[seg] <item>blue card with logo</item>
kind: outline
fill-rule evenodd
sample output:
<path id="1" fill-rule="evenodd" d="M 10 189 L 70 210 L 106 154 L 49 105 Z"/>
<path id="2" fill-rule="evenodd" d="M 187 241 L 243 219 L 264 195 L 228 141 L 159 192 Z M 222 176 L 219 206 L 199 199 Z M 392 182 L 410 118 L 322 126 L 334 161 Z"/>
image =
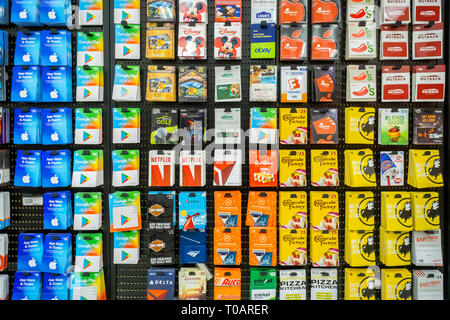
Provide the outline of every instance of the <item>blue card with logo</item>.
<path id="1" fill-rule="evenodd" d="M 206 229 L 200 229 L 194 230 L 180 230 L 180 263 L 205 263 L 207 260 L 207 252 L 206 239 L 207 241 L 206 233 Z"/>

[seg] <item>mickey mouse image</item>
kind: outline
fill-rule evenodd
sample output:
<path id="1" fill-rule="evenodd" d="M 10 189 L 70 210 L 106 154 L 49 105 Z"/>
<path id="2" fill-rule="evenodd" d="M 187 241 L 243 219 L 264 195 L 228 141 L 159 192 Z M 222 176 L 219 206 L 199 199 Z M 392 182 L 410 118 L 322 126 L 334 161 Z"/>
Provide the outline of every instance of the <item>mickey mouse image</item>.
<path id="1" fill-rule="evenodd" d="M 219 49 L 217 55 L 218 58 L 227 59 L 235 59 L 237 56 L 237 52 L 236 48 L 240 47 L 241 43 L 240 39 L 236 37 L 230 38 L 227 36 L 222 36 L 224 37 L 219 37 L 215 39 L 215 47 Z"/>
<path id="2" fill-rule="evenodd" d="M 188 1 L 189 2 L 184 2 L 180 4 L 180 12 L 184 12 L 183 19 L 184 22 L 203 22 L 202 19 L 202 13 L 206 12 L 206 5 L 202 2 L 196 2 L 196 3 Z"/>
<path id="3" fill-rule="evenodd" d="M 226 6 L 218 6 L 217 9 L 217 16 L 223 18 L 235 18 L 237 17 L 236 14 L 237 9 L 236 6 L 228 5 L 224 5 Z"/>
<path id="4" fill-rule="evenodd" d="M 202 37 L 195 37 L 195 38 L 190 35 L 185 37 L 181 37 L 179 40 L 179 45 L 181 48 L 181 55 L 182 57 L 191 58 L 195 58 L 199 59 L 202 58 L 202 52 L 201 47 L 202 49 L 205 45 L 205 39 Z"/>

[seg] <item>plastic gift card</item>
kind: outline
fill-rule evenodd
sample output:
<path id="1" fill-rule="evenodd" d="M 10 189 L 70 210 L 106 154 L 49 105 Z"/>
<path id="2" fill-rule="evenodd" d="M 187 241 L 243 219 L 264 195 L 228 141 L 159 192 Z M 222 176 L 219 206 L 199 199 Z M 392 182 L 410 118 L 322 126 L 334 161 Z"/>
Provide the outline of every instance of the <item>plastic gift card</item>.
<path id="1" fill-rule="evenodd" d="M 17 271 L 19 272 L 15 272 L 14 279 L 14 285 L 11 300 L 41 300 L 42 288 L 41 272 L 23 272 Z"/>
<path id="2" fill-rule="evenodd" d="M 227 228 L 216 227 L 214 230 L 214 265 L 241 265 L 241 228 Z"/>
<path id="3" fill-rule="evenodd" d="M 102 194 L 99 192 L 77 192 L 74 196 L 74 230 L 87 231 L 91 231 L 99 230 L 102 225 Z"/>
<path id="4" fill-rule="evenodd" d="M 241 87 L 241 69 L 240 65 L 236 65 L 232 66 L 215 66 L 215 102 L 239 102 L 242 100 Z"/>
<path id="5" fill-rule="evenodd" d="M 439 229 L 440 227 L 440 217 L 442 212 L 442 208 L 438 192 L 433 192 L 411 192 L 411 199 L 413 222 L 413 229 L 416 231 L 423 231 Z"/>
<path id="6" fill-rule="evenodd" d="M 41 70 L 39 66 L 14 66 L 12 72 L 11 95 L 11 102 L 33 103 L 40 102 L 41 96 Z"/>
<path id="7" fill-rule="evenodd" d="M 112 185 L 116 187 L 129 186 L 135 186 L 139 185 L 139 165 L 140 159 L 139 154 L 139 150 L 113 150 L 112 153 L 112 164 L 113 170 Z"/>
<path id="8" fill-rule="evenodd" d="M 345 156 L 345 185 L 352 187 L 373 187 L 377 185 L 376 179 L 376 175 L 375 162 L 373 155 L 373 151 L 370 149 L 361 149 L 357 150 L 345 150 L 344 154 Z"/>
<path id="9" fill-rule="evenodd" d="M 345 268 L 345 300 L 375 300 L 378 296 L 378 291 L 375 285 L 375 272 L 373 269 L 357 268 Z"/>
<path id="10" fill-rule="evenodd" d="M 250 227 L 276 227 L 277 217 L 276 212 L 277 192 L 264 192 L 250 191 L 248 195 L 248 201 L 246 219 L 246 225 Z"/>
<path id="11" fill-rule="evenodd" d="M 175 279 L 176 273 L 176 268 L 150 268 L 148 271 L 147 299 L 148 300 L 174 300 Z"/>
<path id="12" fill-rule="evenodd" d="M 179 234 L 180 238 L 179 239 L 179 262 L 182 264 L 206 263 L 208 259 L 207 252 L 207 238 L 206 229 L 200 229 L 194 230 L 181 230 Z"/>
<path id="13" fill-rule="evenodd" d="M 95 66 L 91 67 L 86 65 L 86 66 L 76 68 L 77 87 L 76 88 L 76 102 L 84 102 L 103 101 L 103 85 L 104 87 L 103 79 L 103 67 L 99 67 Z"/>
<path id="14" fill-rule="evenodd" d="M 70 276 L 70 300 L 78 300 L 82 301 L 91 300 L 106 300 L 106 295 L 104 275 L 103 269 L 98 272 L 72 272 Z"/>
<path id="15" fill-rule="evenodd" d="M 0 271 L 2 271 L 6 270 L 8 263 L 8 253 L 9 239 L 8 234 L 0 234 Z"/>
<path id="16" fill-rule="evenodd" d="M 326 23 L 335 23 L 340 22 L 341 8 L 341 0 L 317 0 L 312 3 L 311 12 L 311 23 L 315 24 Z"/>
<path id="17" fill-rule="evenodd" d="M 352 230 L 373 230 L 375 221 L 375 202 L 374 197 L 372 192 L 366 191 L 345 191 L 345 225 L 347 229 Z"/>
<path id="18" fill-rule="evenodd" d="M 442 8 L 442 0 L 414 0 L 413 3 L 412 14 L 413 18 L 412 23 L 415 24 L 426 24 L 433 20 L 436 24 L 437 23 L 441 22 Z"/>
<path id="19" fill-rule="evenodd" d="M 146 42 L 146 58 L 151 59 L 175 59 L 175 34 L 174 25 L 170 23 L 163 23 L 162 25 L 159 23 L 147 23 Z"/>
<path id="20" fill-rule="evenodd" d="M 251 24 L 251 37 L 250 39 L 251 43 L 250 47 L 251 53 L 250 52 L 251 59 L 274 59 L 276 52 L 276 24 L 264 21 L 257 24 Z"/>
<path id="21" fill-rule="evenodd" d="M 347 35 L 346 47 L 345 56 L 346 60 L 369 60 L 377 58 L 377 41 L 376 22 L 366 22 L 362 21 L 360 22 L 351 22 L 347 23 L 346 31 Z"/>
<path id="22" fill-rule="evenodd" d="M 42 258 L 43 252 L 43 233 L 20 233 L 18 239 L 17 267 L 17 271 L 34 272 L 39 272 L 41 269 Z"/>
<path id="23" fill-rule="evenodd" d="M 225 59 L 223 60 L 229 59 L 234 60 L 242 58 L 242 24 L 238 22 L 229 22 L 221 23 L 215 22 L 214 33 L 214 58 L 220 60 Z"/>
<path id="24" fill-rule="evenodd" d="M 70 150 L 54 150 L 50 151 L 43 151 L 42 156 L 42 187 L 46 188 L 53 187 L 65 187 L 70 186 L 71 182 L 71 170 L 70 166 L 71 162 L 71 154 Z"/>
<path id="25" fill-rule="evenodd" d="M 65 274 L 72 265 L 72 237 L 70 233 L 50 233 L 45 235 L 44 242 L 44 246 L 41 270 L 43 272 L 57 274 Z"/>
<path id="26" fill-rule="evenodd" d="M 280 191 L 279 194 L 279 223 L 280 229 L 306 229 L 308 226 L 307 219 L 308 213 L 307 200 L 307 196 L 306 192 L 300 191 Z"/>
<path id="27" fill-rule="evenodd" d="M 279 278 L 280 284 L 279 288 L 280 300 L 306 300 L 306 290 L 307 286 L 306 277 L 306 270 L 302 269 L 291 269 L 287 270 L 279 270 Z"/>
<path id="28" fill-rule="evenodd" d="M 25 187 L 41 187 L 41 167 L 42 163 L 41 161 L 42 151 L 38 150 L 18 150 L 17 154 L 15 170 L 14 179 L 14 186 Z"/>
<path id="29" fill-rule="evenodd" d="M 149 186 L 158 187 L 173 186 L 175 182 L 175 150 L 149 150 Z"/>
<path id="30" fill-rule="evenodd" d="M 178 300 L 206 300 L 207 281 L 206 276 L 206 272 L 199 268 L 180 268 L 178 276 L 178 293 L 179 291 Z"/>
<path id="31" fill-rule="evenodd" d="M 101 144 L 102 140 L 102 109 L 98 108 L 76 108 L 75 111 L 75 131 L 74 136 L 75 144 Z"/>
<path id="32" fill-rule="evenodd" d="M 80 0 L 78 4 L 79 5 L 78 18 L 80 25 L 85 26 L 99 26 L 103 25 L 103 0 Z"/>
<path id="33" fill-rule="evenodd" d="M 410 66 L 403 66 L 399 67 L 391 66 L 382 66 L 382 75 L 381 79 L 382 85 L 382 101 L 385 102 L 410 101 L 411 94 L 410 89 L 411 80 L 410 71 Z"/>
<path id="34" fill-rule="evenodd" d="M 208 6 L 206 0 L 178 0 L 179 18 L 179 22 L 191 22 L 208 23 Z"/>
<path id="35" fill-rule="evenodd" d="M 409 192 L 403 191 L 396 192 L 394 191 L 387 191 L 381 193 L 381 226 L 387 231 L 411 231 L 413 227 L 412 211 L 411 196 Z"/>
<path id="36" fill-rule="evenodd" d="M 410 14 L 410 9 L 411 3 L 410 5 L 411 0 L 381 0 L 380 6 L 381 14 L 381 24 L 394 24 L 398 21 L 401 23 L 406 24 L 410 23 L 411 19 Z"/>
<path id="37" fill-rule="evenodd" d="M 356 21 L 374 21 L 376 14 L 375 0 L 365 0 L 364 2 L 357 0 L 348 0 L 347 3 L 347 19 L 346 17 L 347 22 Z"/>
<path id="38" fill-rule="evenodd" d="M 42 30 L 41 33 L 41 53 L 40 66 L 72 66 L 71 35 L 70 31 L 62 30 Z"/>
<path id="39" fill-rule="evenodd" d="M 404 151 L 380 151 L 380 186 L 403 186 L 405 181 L 404 176 L 404 166 L 405 168 Z"/>
<path id="40" fill-rule="evenodd" d="M 415 108 L 413 112 L 413 144 L 443 144 L 443 110 L 434 108 Z"/>
<path id="41" fill-rule="evenodd" d="M 13 0 L 11 4 L 11 23 L 21 26 L 40 26 L 43 24 L 40 22 L 39 11 L 39 4 L 37 1 L 29 0 L 22 1 L 18 0 Z"/>
<path id="42" fill-rule="evenodd" d="M 249 227 L 249 266 L 277 266 L 277 228 L 271 227 L 273 228 Z"/>
<path id="43" fill-rule="evenodd" d="M 141 228 L 141 209 L 140 192 L 136 191 L 117 191 L 114 193 L 109 195 L 110 227 L 111 232 L 138 230 L 142 229 Z"/>
<path id="44" fill-rule="evenodd" d="M 202 66 L 181 66 L 177 69 L 179 70 L 178 77 L 178 100 L 181 102 L 206 102 L 207 98 L 207 76 L 206 67 Z"/>
<path id="45" fill-rule="evenodd" d="M 66 0 L 65 1 L 41 0 L 40 3 L 39 13 L 40 17 L 40 22 L 46 25 L 51 26 L 66 26 L 68 27 L 72 25 L 72 20 L 70 15 L 72 10 L 71 6 L 71 2 Z"/>
<path id="46" fill-rule="evenodd" d="M 11 205 L 10 204 L 10 192 L 0 192 L 0 230 L 4 229 L 10 226 Z"/>
<path id="47" fill-rule="evenodd" d="M 408 59 L 409 54 L 408 25 L 381 25 L 380 36 L 380 60 L 404 60 Z"/>
<path id="48" fill-rule="evenodd" d="M 13 138 L 14 144 L 40 144 L 41 142 L 42 117 L 41 113 L 41 109 L 35 108 L 30 108 L 26 107 L 24 108 L 18 108 L 14 109 L 14 127 Z"/>
<path id="49" fill-rule="evenodd" d="M 280 61 L 303 60 L 307 58 L 308 54 L 307 46 L 308 38 L 308 28 L 306 24 L 302 24 L 298 25 L 294 23 L 289 25 L 283 23 L 280 27 Z M 285 0 L 284 2 L 288 3 L 289 1 Z M 300 1 L 297 3 L 301 5 Z"/>
<path id="50" fill-rule="evenodd" d="M 345 144 L 373 144 L 375 139 L 374 134 L 376 117 L 375 113 L 375 109 L 371 107 L 349 107 L 345 109 Z"/>
<path id="51" fill-rule="evenodd" d="M 346 95 L 346 101 L 357 102 L 375 102 L 377 99 L 377 74 L 375 65 L 348 65 L 347 68 Z"/>
<path id="52" fill-rule="evenodd" d="M 242 22 L 242 0 L 215 0 L 215 21 L 218 22 L 232 21 L 233 22 Z"/>
<path id="53" fill-rule="evenodd" d="M 140 0 L 114 0 L 114 24 L 120 24 L 124 21 L 129 24 L 140 24 Z"/>
<path id="54" fill-rule="evenodd" d="M 308 121 L 307 123 L 308 116 L 306 108 L 279 108 L 279 126 L 280 144 L 307 144 L 307 129 Z"/>
<path id="55" fill-rule="evenodd" d="M 338 144 L 339 139 L 338 132 L 338 109 L 334 108 L 310 108 L 310 144 Z"/>
<path id="56" fill-rule="evenodd" d="M 216 267 L 214 271 L 214 300 L 241 300 L 241 270 L 237 268 Z"/>
<path id="57" fill-rule="evenodd" d="M 338 230 L 310 230 L 310 258 L 311 262 L 314 267 L 334 267 L 339 266 L 339 251 Z"/>
<path id="58" fill-rule="evenodd" d="M 152 102 L 162 101 L 165 102 L 175 102 L 177 94 L 176 83 L 176 70 L 174 66 L 149 65 L 148 67 L 147 78 L 147 85 L 146 100 Z"/>
<path id="59" fill-rule="evenodd" d="M 140 60 L 140 24 L 129 24 L 126 23 L 122 24 L 115 24 L 115 59 L 125 59 Z"/>
<path id="60" fill-rule="evenodd" d="M 152 108 L 151 121 L 151 129 L 150 140 L 151 144 L 178 144 L 178 109 L 166 108 Z"/>
<path id="61" fill-rule="evenodd" d="M 281 102 L 288 103 L 307 102 L 308 75 L 306 66 L 292 66 L 290 67 L 281 67 L 280 71 L 281 73 Z"/>
<path id="62" fill-rule="evenodd" d="M 279 264 L 283 266 L 303 266 L 307 264 L 307 229 L 289 229 L 279 228 Z"/>
<path id="63" fill-rule="evenodd" d="M 325 231 L 330 230 L 339 230 L 339 204 L 338 193 L 334 191 L 327 192 L 317 191 L 310 191 L 310 224 L 313 230 Z"/>
<path id="64" fill-rule="evenodd" d="M 174 0 L 147 0 L 147 21 L 166 21 L 175 22 L 176 15 L 175 10 L 175 5 Z M 140 1 L 135 1 L 138 3 Z M 139 13 L 136 14 L 139 15 Z"/>
<path id="65" fill-rule="evenodd" d="M 42 145 L 52 145 L 71 144 L 73 143 L 72 130 L 72 109 L 68 108 L 54 108 L 50 109 L 41 109 L 43 126 L 42 129 Z"/>
<path id="66" fill-rule="evenodd" d="M 178 36 L 178 57 L 181 59 L 206 59 L 207 55 L 206 38 L 207 38 L 206 25 L 205 23 L 179 23 Z"/>
<path id="67" fill-rule="evenodd" d="M 338 270 L 335 268 L 311 268 L 311 300 L 337 300 L 338 296 Z"/>
<path id="68" fill-rule="evenodd" d="M 103 150 L 75 150 L 73 157 L 72 187 L 91 188 L 103 185 Z"/>
<path id="69" fill-rule="evenodd" d="M 242 183 L 242 154 L 241 150 L 237 149 L 215 149 L 214 154 L 214 168 L 213 181 L 215 186 L 240 186 Z"/>
<path id="70" fill-rule="evenodd" d="M 205 185 L 206 181 L 206 154 L 205 150 L 184 150 L 180 151 L 179 162 L 180 160 L 179 171 L 179 182 L 180 186 L 185 187 L 200 187 Z"/>
<path id="71" fill-rule="evenodd" d="M 148 237 L 149 261 L 151 266 L 158 265 L 171 265 L 175 263 L 175 234 L 173 229 L 154 229 L 150 228 L 148 233 Z"/>
<path id="72" fill-rule="evenodd" d="M 115 232 L 114 235 L 114 264 L 137 264 L 139 260 L 140 242 L 140 233 L 137 229 L 133 231 Z"/>
<path id="73" fill-rule="evenodd" d="M 409 141 L 409 109 L 405 108 L 397 109 L 399 108 L 386 109 L 388 108 L 379 108 L 378 111 L 378 138 L 379 144 L 384 145 L 407 145 Z"/>
<path id="74" fill-rule="evenodd" d="M 376 264 L 376 251 L 378 247 L 375 236 L 373 230 L 353 230 L 345 229 L 345 260 L 351 267 L 370 266 Z"/>
<path id="75" fill-rule="evenodd" d="M 231 143 L 238 143 L 241 139 L 241 110 L 238 108 L 216 108 L 214 116 L 215 126 L 215 144 L 225 145 Z"/>
<path id="76" fill-rule="evenodd" d="M 56 67 L 55 65 L 50 67 L 42 67 L 41 72 L 42 79 L 41 82 L 41 102 L 72 102 L 72 72 L 70 67 L 62 66 Z"/>
<path id="77" fill-rule="evenodd" d="M 444 32 L 443 27 L 443 23 L 437 23 L 433 24 L 431 25 L 417 25 L 413 26 L 412 33 L 412 46 L 413 50 L 412 55 L 413 60 L 434 59 L 441 59 L 443 55 L 442 56 L 443 44 L 443 36 Z"/>
<path id="78" fill-rule="evenodd" d="M 446 66 L 444 65 L 431 65 L 425 66 L 422 65 L 418 66 L 413 66 L 412 79 L 412 102 L 435 102 L 444 101 Z"/>
<path id="79" fill-rule="evenodd" d="M 103 250 L 102 233 L 80 233 L 76 236 L 76 240 L 75 265 L 75 272 L 86 273 L 93 273 L 98 272 L 102 269 L 103 265 Z"/>
<path id="80" fill-rule="evenodd" d="M 40 39 L 41 35 L 41 31 L 18 31 L 16 37 L 14 56 L 14 65 L 18 66 L 23 65 L 40 65 L 40 59 L 41 41 Z"/>
<path id="81" fill-rule="evenodd" d="M 335 149 L 314 149 L 310 151 L 311 162 L 311 186 L 321 186 L 332 187 L 339 186 L 338 154 L 338 151 Z"/>
<path id="82" fill-rule="evenodd" d="M 392 269 L 381 269 L 381 300 L 412 300 L 412 278 L 411 271 L 405 268 L 396 268 Z"/>
<path id="83" fill-rule="evenodd" d="M 311 33 L 311 60 L 335 60 L 339 59 L 340 51 L 338 38 L 339 36 L 339 26 L 334 24 L 330 25 L 313 25 Z M 316 2 L 322 2 L 321 0 Z"/>
<path id="84" fill-rule="evenodd" d="M 175 226 L 177 221 L 176 216 L 176 202 L 175 191 L 151 191 L 148 193 L 147 202 L 148 206 L 147 217 L 148 225 L 149 229 L 167 229 L 165 230 L 171 229 Z"/>
<path id="85" fill-rule="evenodd" d="M 258 267 L 250 267 L 250 300 L 276 300 L 277 288 L 277 272 L 276 268 Z"/>
<path id="86" fill-rule="evenodd" d="M 178 205 L 179 212 L 179 230 L 200 229 L 205 229 L 207 224 L 207 220 L 206 213 L 207 209 L 206 202 L 206 192 L 195 192 L 179 192 L 179 207 Z"/>
<path id="87" fill-rule="evenodd" d="M 277 0 L 251 0 L 251 24 L 258 24 L 264 21 L 268 23 L 277 23 Z"/>
<path id="88" fill-rule="evenodd" d="M 255 144 L 276 144 L 277 140 L 277 108 L 255 108 L 251 108 L 250 115 L 250 127 L 249 142 Z"/>
<path id="89" fill-rule="evenodd" d="M 294 0 L 282 0 L 279 5 L 279 24 L 300 23 L 307 23 L 308 19 L 308 1 L 302 0 L 298 1 Z"/>
<path id="90" fill-rule="evenodd" d="M 77 32 L 77 66 L 89 65 L 90 66 L 104 66 L 104 49 L 103 32 Z"/>
<path id="91" fill-rule="evenodd" d="M 43 218 L 44 222 L 44 229 L 53 230 L 67 230 L 72 224 L 72 212 L 71 195 L 70 191 L 61 191 L 57 192 L 52 192 L 43 194 L 44 216 Z"/>
<path id="92" fill-rule="evenodd" d="M 113 108 L 113 143 L 123 144 L 126 143 L 140 143 L 140 129 L 141 123 L 140 108 Z"/>
<path id="93" fill-rule="evenodd" d="M 443 185 L 441 162 L 439 150 L 431 150 L 409 149 L 408 170 L 408 176 L 407 180 L 408 184 L 416 188 L 425 188 L 442 187 Z"/>
<path id="94" fill-rule="evenodd" d="M 113 89 L 113 100 L 118 101 L 141 101 L 140 74 L 140 66 L 134 66 L 116 65 L 115 68 L 114 84 Z"/>
<path id="95" fill-rule="evenodd" d="M 249 163 L 250 185 L 252 187 L 274 187 L 278 185 L 278 152 L 275 150 L 249 150 Z"/>
<path id="96" fill-rule="evenodd" d="M 215 228 L 241 228 L 241 195 L 240 191 L 215 191 L 214 194 Z"/>
<path id="97" fill-rule="evenodd" d="M 279 171 L 280 187 L 302 187 L 306 186 L 306 150 L 289 150 L 283 149 L 279 151 L 279 156 L 281 165 Z"/>
<path id="98" fill-rule="evenodd" d="M 67 273 L 65 274 L 43 273 L 42 298 L 42 300 L 58 300 L 62 301 L 69 300 L 69 287 L 68 289 L 69 281 L 69 276 Z"/>

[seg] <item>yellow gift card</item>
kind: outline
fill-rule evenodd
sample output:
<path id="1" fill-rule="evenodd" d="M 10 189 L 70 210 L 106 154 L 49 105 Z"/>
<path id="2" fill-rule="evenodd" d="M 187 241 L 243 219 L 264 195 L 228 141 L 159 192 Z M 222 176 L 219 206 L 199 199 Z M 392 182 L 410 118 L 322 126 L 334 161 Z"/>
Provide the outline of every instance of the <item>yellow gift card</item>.
<path id="1" fill-rule="evenodd" d="M 307 214 L 308 211 L 307 206 L 307 193 L 302 191 L 280 191 L 279 194 L 279 218 L 280 228 L 289 229 L 304 229 L 308 227 Z"/>
<path id="2" fill-rule="evenodd" d="M 146 44 L 146 58 L 151 59 L 175 59 L 175 40 L 174 25 L 170 23 L 147 23 Z"/>
<path id="3" fill-rule="evenodd" d="M 375 287 L 375 274 L 374 270 L 370 269 L 362 268 L 345 268 L 345 300 L 375 300 L 377 291 Z"/>
<path id="4" fill-rule="evenodd" d="M 375 108 L 367 107 L 350 107 L 345 109 L 345 144 L 374 144 L 375 120 L 376 119 L 375 112 Z"/>
<path id="5" fill-rule="evenodd" d="M 150 65 L 148 67 L 147 80 L 147 84 L 146 101 L 162 101 L 175 102 L 177 93 L 176 88 L 176 79 L 175 66 L 160 66 Z"/>
<path id="6" fill-rule="evenodd" d="M 347 191 L 345 194 L 345 225 L 346 229 L 351 230 L 373 230 L 375 222 L 375 215 L 376 211 L 373 193 L 369 191 Z"/>
<path id="7" fill-rule="evenodd" d="M 339 186 L 338 161 L 338 154 L 337 150 L 331 149 L 312 149 L 311 152 L 311 186 Z"/>
<path id="8" fill-rule="evenodd" d="M 375 253 L 378 246 L 375 242 L 373 231 L 355 230 L 345 230 L 345 260 L 351 267 L 368 266 L 375 265 Z"/>
<path id="9" fill-rule="evenodd" d="M 426 188 L 441 187 L 443 186 L 443 182 L 439 151 L 440 150 L 424 150 L 410 149 L 409 154 L 408 179 L 408 184 L 414 187 L 419 188 Z"/>
<path id="10" fill-rule="evenodd" d="M 307 229 L 287 229 L 279 228 L 279 264 L 285 266 L 302 266 L 306 265 L 307 261 Z"/>
<path id="11" fill-rule="evenodd" d="M 345 185 L 352 187 L 373 187 L 377 185 L 376 182 L 375 164 L 372 149 L 360 149 L 358 150 L 345 150 L 344 154 L 345 156 Z"/>
<path id="12" fill-rule="evenodd" d="M 310 230 L 310 258 L 313 266 L 322 267 L 334 267 L 339 265 L 339 251 L 338 230 L 329 230 L 325 231 L 317 230 Z"/>
<path id="13" fill-rule="evenodd" d="M 339 204 L 338 193 L 333 191 L 326 192 L 318 191 L 310 191 L 310 223 L 312 228 L 316 230 L 335 230 L 339 229 Z"/>
<path id="14" fill-rule="evenodd" d="M 385 230 L 390 231 L 411 231 L 413 227 L 412 210 L 411 200 L 409 192 L 400 192 L 392 191 L 390 192 L 381 192 L 381 225 Z"/>
<path id="15" fill-rule="evenodd" d="M 279 126 L 280 144 L 307 144 L 307 122 L 308 118 L 307 115 L 308 113 L 306 108 L 279 108 Z"/>
<path id="16" fill-rule="evenodd" d="M 410 265 L 411 261 L 410 262 L 411 240 L 409 232 L 395 231 L 387 231 L 382 227 L 380 227 L 380 260 L 384 265 L 389 266 L 399 266 Z"/>
<path id="17" fill-rule="evenodd" d="M 305 150 L 279 150 L 279 160 L 280 164 L 279 175 L 280 187 L 302 187 L 306 186 L 306 163 Z"/>
<path id="18" fill-rule="evenodd" d="M 439 199 L 439 194 L 436 192 L 411 192 L 411 199 L 413 222 L 413 229 L 416 231 L 424 231 L 438 229 L 440 228 L 440 217 L 441 209 Z"/>
<path id="19" fill-rule="evenodd" d="M 381 269 L 381 300 L 412 300 L 412 280 L 411 273 L 408 269 L 404 268 L 398 268 L 394 269 Z"/>

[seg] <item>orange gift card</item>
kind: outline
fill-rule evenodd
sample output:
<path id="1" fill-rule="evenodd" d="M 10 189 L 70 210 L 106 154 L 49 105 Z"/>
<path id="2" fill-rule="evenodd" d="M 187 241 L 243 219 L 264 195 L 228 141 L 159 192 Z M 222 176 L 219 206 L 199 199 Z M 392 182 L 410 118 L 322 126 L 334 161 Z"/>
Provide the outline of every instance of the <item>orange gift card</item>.
<path id="1" fill-rule="evenodd" d="M 250 191 L 248 196 L 247 211 L 246 221 L 246 225 L 252 227 L 276 227 L 277 193 L 275 192 L 264 192 Z"/>
<path id="2" fill-rule="evenodd" d="M 234 228 L 241 228 L 241 191 L 214 191 L 215 211 L 215 227 Z"/>
<path id="3" fill-rule="evenodd" d="M 328 23 L 339 22 L 339 8 L 337 0 L 312 0 L 311 17 L 311 23 Z"/>
<path id="4" fill-rule="evenodd" d="M 311 60 L 334 60 L 338 59 L 339 55 L 338 44 L 337 40 L 338 36 L 338 25 L 313 25 L 311 35 L 312 38 L 311 43 Z"/>
<path id="5" fill-rule="evenodd" d="M 241 300 L 241 268 L 230 268 L 216 267 L 214 275 L 214 300 Z"/>
<path id="6" fill-rule="evenodd" d="M 241 228 L 214 228 L 214 265 L 241 265 Z"/>
<path id="7" fill-rule="evenodd" d="M 253 227 L 249 227 L 249 266 L 276 266 L 277 262 L 277 228 L 273 227 L 267 228 Z"/>
<path id="8" fill-rule="evenodd" d="M 249 155 L 250 176 L 249 177 L 250 183 L 250 187 L 276 187 L 278 184 L 278 152 L 274 150 L 250 150 Z"/>
<path id="9" fill-rule="evenodd" d="M 294 22 L 297 23 L 307 23 L 307 8 L 308 0 L 281 0 L 279 8 L 279 24 L 286 24 Z"/>

